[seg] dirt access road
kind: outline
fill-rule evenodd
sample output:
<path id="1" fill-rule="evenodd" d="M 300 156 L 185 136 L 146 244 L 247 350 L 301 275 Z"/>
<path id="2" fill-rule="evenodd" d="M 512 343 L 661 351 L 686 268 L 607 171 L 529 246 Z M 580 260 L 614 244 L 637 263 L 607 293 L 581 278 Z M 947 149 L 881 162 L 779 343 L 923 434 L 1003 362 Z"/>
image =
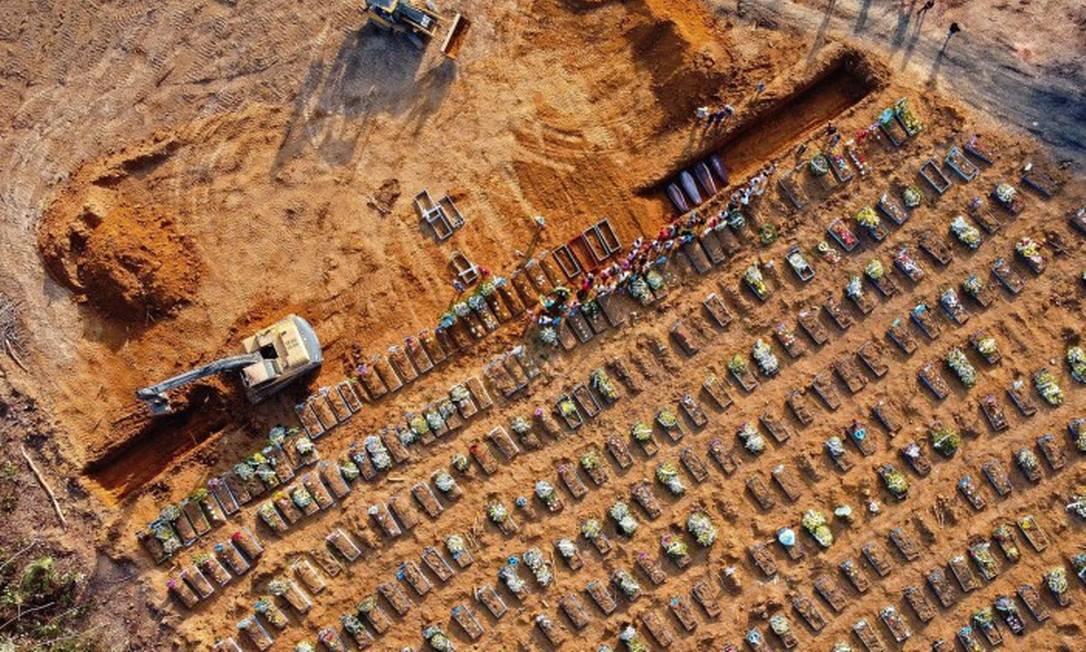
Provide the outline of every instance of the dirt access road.
<path id="1" fill-rule="evenodd" d="M 1055 148 L 1060 158 L 1072 158 L 1080 164 L 1086 160 L 1086 100 L 1081 89 L 1086 88 L 1086 60 L 1081 47 L 1086 37 L 1086 10 L 1074 3 L 1049 2 L 1008 4 L 957 0 L 945 6 L 940 2 L 924 17 L 917 16 L 921 3 L 875 2 L 868 0 L 710 0 L 717 13 L 772 29 L 783 27 L 815 35 L 808 57 L 812 57 L 826 44 L 828 34 L 845 42 L 860 40 L 885 52 L 892 65 L 926 83 L 949 91 L 968 104 L 1027 131 Z M 950 22 L 959 22 L 963 31 L 947 42 L 947 30 Z M 1045 21 L 1045 32 L 1038 31 L 1039 21 Z"/>

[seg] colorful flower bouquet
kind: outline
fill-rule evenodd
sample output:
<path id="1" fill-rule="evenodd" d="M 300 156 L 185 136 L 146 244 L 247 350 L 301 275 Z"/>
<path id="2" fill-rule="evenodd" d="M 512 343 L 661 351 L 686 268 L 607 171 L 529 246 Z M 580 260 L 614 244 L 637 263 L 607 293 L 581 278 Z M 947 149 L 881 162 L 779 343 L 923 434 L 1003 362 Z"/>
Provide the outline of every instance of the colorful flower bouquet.
<path id="1" fill-rule="evenodd" d="M 907 209 L 913 209 L 917 207 L 921 204 L 923 198 L 923 194 L 917 186 L 913 185 L 908 185 L 902 191 L 902 202 Z"/>
<path id="2" fill-rule="evenodd" d="M 755 340 L 752 351 L 752 356 L 759 366 L 762 372 L 767 376 L 774 376 L 779 370 L 779 362 L 769 346 L 763 339 L 759 338 Z"/>
<path id="3" fill-rule="evenodd" d="M 717 540 L 717 530 L 713 524 L 708 514 L 703 511 L 694 511 L 688 516 L 686 526 L 687 530 L 695 539 L 698 544 L 704 547 L 709 547 Z"/>
<path id="4" fill-rule="evenodd" d="M 1070 367 L 1072 378 L 1080 383 L 1086 383 L 1086 352 L 1081 346 L 1072 346 L 1067 349 L 1066 356 L 1067 361 Z"/>
<path id="5" fill-rule="evenodd" d="M 1046 402 L 1052 406 L 1058 406 L 1063 403 L 1064 397 L 1062 390 L 1059 386 L 1053 374 L 1046 368 L 1041 368 L 1034 374 L 1033 379 L 1035 385 L 1039 393 Z"/>
<path id="6" fill-rule="evenodd" d="M 623 534 L 628 537 L 633 535 L 636 531 L 638 527 L 638 523 L 633 517 L 627 504 L 622 501 L 616 501 L 609 510 L 609 514 L 616 523 L 616 528 Z"/>
<path id="7" fill-rule="evenodd" d="M 759 299 L 764 300 L 768 297 L 769 291 L 757 262 L 749 266 L 745 271 L 743 277 L 745 282 L 751 290 Z"/>
<path id="8" fill-rule="evenodd" d="M 804 528 L 815 540 L 818 544 L 824 548 L 829 548 L 833 543 L 833 535 L 828 525 L 828 522 L 824 514 L 820 511 L 812 509 L 807 511 L 802 515 L 801 523 Z"/>
<path id="9" fill-rule="evenodd" d="M 981 242 L 981 235 L 979 230 L 975 227 L 967 222 L 964 217 L 959 215 L 953 219 L 950 225 L 950 230 L 961 243 L 970 249 L 974 250 L 978 248 Z"/>
<path id="10" fill-rule="evenodd" d="M 603 368 L 599 367 L 594 370 L 590 376 L 590 384 L 607 402 L 612 403 L 618 399 L 618 391 L 613 381 Z"/>
<path id="11" fill-rule="evenodd" d="M 956 374 L 962 383 L 967 387 L 973 387 L 976 382 L 976 370 L 959 347 L 954 347 L 948 352 L 946 360 L 948 365 Z"/>
<path id="12" fill-rule="evenodd" d="M 953 428 L 945 425 L 939 422 L 932 427 L 929 434 L 932 442 L 933 448 L 938 452 L 945 457 L 952 457 L 960 447 L 961 443 L 960 434 Z"/>
<path id="13" fill-rule="evenodd" d="M 658 481 L 662 483 L 672 495 L 680 496 L 685 493 L 685 487 L 682 482 L 677 468 L 672 462 L 663 462 L 657 466 L 655 474 Z"/>
<path id="14" fill-rule="evenodd" d="M 751 453 L 757 455 L 763 453 L 766 447 L 766 443 L 764 438 L 751 422 L 748 421 L 743 423 L 737 431 L 737 435 L 746 450 Z"/>

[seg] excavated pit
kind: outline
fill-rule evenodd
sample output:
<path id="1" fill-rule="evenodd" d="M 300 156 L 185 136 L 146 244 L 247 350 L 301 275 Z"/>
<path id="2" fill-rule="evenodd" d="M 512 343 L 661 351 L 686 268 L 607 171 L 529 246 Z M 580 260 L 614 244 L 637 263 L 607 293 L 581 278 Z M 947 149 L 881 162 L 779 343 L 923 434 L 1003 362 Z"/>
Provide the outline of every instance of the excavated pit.
<path id="1" fill-rule="evenodd" d="M 727 167 L 731 180 L 741 180 L 752 174 L 768 161 L 778 158 L 781 152 L 810 132 L 833 121 L 880 87 L 880 83 L 864 58 L 854 53 L 847 53 L 829 63 L 804 83 L 798 84 L 793 92 L 758 112 L 743 124 L 715 139 L 706 139 L 706 143 L 692 154 L 685 157 L 666 176 L 650 186 L 644 194 L 667 200 L 663 190 L 684 170 L 716 153 Z"/>
<path id="2" fill-rule="evenodd" d="M 114 440 L 122 443 L 107 449 L 86 465 L 83 470 L 111 499 L 119 501 L 153 480 L 174 462 L 230 427 L 237 425 L 234 417 L 238 412 L 237 399 L 214 385 L 198 384 L 188 392 L 184 404 L 175 406 L 176 411 L 168 415 L 154 417 L 142 411 L 113 423 Z"/>

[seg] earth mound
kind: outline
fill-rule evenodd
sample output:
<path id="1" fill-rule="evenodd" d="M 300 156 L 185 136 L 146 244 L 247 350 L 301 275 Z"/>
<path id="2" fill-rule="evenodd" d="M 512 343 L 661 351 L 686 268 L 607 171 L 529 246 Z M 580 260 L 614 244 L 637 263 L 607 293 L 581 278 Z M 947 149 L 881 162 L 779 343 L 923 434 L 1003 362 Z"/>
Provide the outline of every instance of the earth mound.
<path id="1" fill-rule="evenodd" d="M 127 174 L 140 167 L 122 164 L 97 177 L 87 185 L 73 188 L 53 205 L 44 217 L 39 233 L 39 248 L 51 276 L 75 293 L 77 300 L 88 302 L 109 318 L 130 321 L 144 321 L 163 317 L 192 302 L 198 290 L 202 269 L 191 240 L 172 217 L 147 204 L 130 201 L 114 187 L 118 173 Z"/>

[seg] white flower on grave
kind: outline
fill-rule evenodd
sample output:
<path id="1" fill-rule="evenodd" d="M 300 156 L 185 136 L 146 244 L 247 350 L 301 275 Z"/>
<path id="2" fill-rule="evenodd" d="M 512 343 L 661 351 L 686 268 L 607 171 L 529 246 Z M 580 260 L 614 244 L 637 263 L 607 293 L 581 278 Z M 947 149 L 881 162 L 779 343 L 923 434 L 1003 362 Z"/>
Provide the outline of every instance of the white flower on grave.
<path id="1" fill-rule="evenodd" d="M 544 480 L 540 480 L 535 483 L 535 492 L 538 497 L 546 503 L 549 504 L 555 499 L 555 491 L 553 485 Z"/>
<path id="2" fill-rule="evenodd" d="M 716 541 L 717 535 L 717 531 L 710 518 L 705 512 L 699 511 L 695 511 L 688 516 L 687 523 L 687 529 L 695 538 L 698 544 L 704 547 L 710 546 Z"/>
<path id="3" fill-rule="evenodd" d="M 445 541 L 447 547 L 449 551 L 454 557 L 459 553 L 463 552 L 466 548 L 465 542 L 462 536 L 456 534 L 452 534 L 447 537 Z"/>
<path id="4" fill-rule="evenodd" d="M 499 574 L 501 578 L 508 588 L 514 593 L 520 593 L 524 591 L 526 587 L 524 580 L 517 574 L 516 566 L 511 563 L 502 567 Z"/>
<path id="5" fill-rule="evenodd" d="M 628 505 L 622 501 L 616 501 L 609 510 L 609 514 L 616 522 L 618 529 L 627 536 L 632 536 L 638 527 L 638 524 L 630 512 Z"/>
<path id="6" fill-rule="evenodd" d="M 778 613 L 770 617 L 769 622 L 770 627 L 775 634 L 782 635 L 787 634 L 790 630 L 790 625 L 787 619 L 784 615 Z"/>
<path id="7" fill-rule="evenodd" d="M 364 447 L 369 453 L 375 467 L 379 470 L 384 470 L 390 467 L 392 462 L 386 447 L 377 435 L 370 435 L 365 438 L 364 443 Z"/>
<path id="8" fill-rule="evenodd" d="M 552 579 L 551 573 L 544 560 L 542 552 L 537 548 L 534 547 L 527 550 L 522 556 L 523 561 L 528 568 L 532 570 L 535 577 L 540 586 L 545 587 L 549 585 Z"/>
<path id="9" fill-rule="evenodd" d="M 487 510 L 488 516 L 492 522 L 500 524 L 508 518 L 508 510 L 501 502 L 495 502 L 488 505 Z"/>
<path id="10" fill-rule="evenodd" d="M 446 426 L 445 422 L 439 411 L 435 410 L 432 410 L 426 413 L 425 417 L 430 430 L 435 431 L 440 431 Z"/>
<path id="11" fill-rule="evenodd" d="M 568 539 L 561 539 L 555 544 L 558 551 L 564 558 L 569 559 L 579 553 L 575 543 Z"/>
<path id="12" fill-rule="evenodd" d="M 538 337 L 541 343 L 550 346 L 556 346 L 559 342 L 558 332 L 552 327 L 548 326 L 540 329 Z"/>
<path id="13" fill-rule="evenodd" d="M 459 384 L 454 386 L 450 389 L 450 395 L 453 400 L 459 403 L 470 399 L 470 393 L 464 385 Z"/>

